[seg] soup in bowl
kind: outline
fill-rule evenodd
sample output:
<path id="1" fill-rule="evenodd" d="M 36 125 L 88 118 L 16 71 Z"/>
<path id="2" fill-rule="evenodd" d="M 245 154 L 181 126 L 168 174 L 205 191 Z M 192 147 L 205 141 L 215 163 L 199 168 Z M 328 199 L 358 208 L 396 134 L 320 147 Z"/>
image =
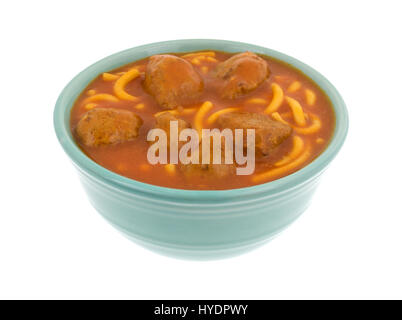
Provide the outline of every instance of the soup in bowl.
<path id="1" fill-rule="evenodd" d="M 217 40 L 179 40 L 141 46 L 118 53 L 99 61 L 82 72 L 70 82 L 60 95 L 55 108 L 54 121 L 57 135 L 63 147 L 74 163 L 93 206 L 114 226 L 136 242 L 164 254 L 188 258 L 219 258 L 244 252 L 265 242 L 291 224 L 307 207 L 322 173 L 340 149 L 347 134 L 348 120 L 346 108 L 338 92 L 323 76 L 301 62 L 273 50 L 242 43 Z"/>

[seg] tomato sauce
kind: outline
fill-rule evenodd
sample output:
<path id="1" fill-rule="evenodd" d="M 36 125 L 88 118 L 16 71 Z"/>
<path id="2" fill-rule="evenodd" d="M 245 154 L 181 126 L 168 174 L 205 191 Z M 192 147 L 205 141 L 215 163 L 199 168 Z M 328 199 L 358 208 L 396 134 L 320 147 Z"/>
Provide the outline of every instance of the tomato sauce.
<path id="1" fill-rule="evenodd" d="M 213 128 L 215 124 L 208 124 L 206 120 L 214 113 L 225 108 L 235 107 L 242 111 L 263 113 L 274 97 L 272 83 L 277 84 L 282 90 L 285 97 L 276 111 L 283 120 L 294 128 L 292 135 L 276 148 L 274 153 L 266 157 L 256 159 L 255 172 L 251 175 L 233 175 L 228 178 L 203 180 L 185 177 L 179 170 L 167 170 L 165 165 L 160 164 L 152 165 L 147 161 L 147 151 L 150 145 L 146 139 L 148 132 L 155 126 L 155 114 L 164 110 L 156 102 L 154 98 L 143 88 L 144 74 L 148 58 L 137 61 L 108 72 L 116 78 L 135 67 L 141 72 L 140 76 L 129 82 L 124 88 L 127 93 L 139 98 L 135 101 L 116 99 L 119 101 L 98 100 L 89 105 L 85 101 L 90 95 L 103 93 L 114 95 L 113 88 L 116 80 L 106 79 L 102 73 L 85 88 L 72 107 L 70 122 L 72 133 L 80 119 L 90 108 L 113 108 L 130 110 L 142 118 L 143 124 L 136 139 L 116 144 L 91 147 L 82 144 L 76 139 L 83 152 L 94 161 L 105 168 L 123 176 L 139 181 L 159 186 L 182 189 L 205 190 L 231 189 L 246 187 L 275 180 L 292 173 L 307 165 L 325 150 L 333 134 L 335 123 L 335 115 L 329 98 L 313 81 L 301 72 L 285 63 L 270 57 L 259 55 L 268 62 L 270 75 L 257 89 L 236 99 L 223 99 L 217 92 L 217 79 L 212 75 L 217 64 L 231 57 L 232 53 L 209 51 L 214 53 L 210 57 L 199 53 L 186 58 L 202 76 L 204 83 L 204 90 L 198 102 L 175 111 L 179 117 L 194 125 L 194 118 L 198 108 L 206 101 L 212 102 L 213 106 L 203 118 L 203 128 Z M 295 129 L 301 127 L 296 123 L 294 115 L 286 97 L 292 98 L 300 103 L 306 118 L 306 128 L 319 124 L 309 132 Z M 277 164 L 291 153 L 295 146 L 293 137 L 297 135 L 303 142 L 303 150 L 308 146 L 309 152 L 302 158 L 296 158 L 282 166 Z M 173 55 L 182 56 L 186 54 L 181 53 Z M 272 175 L 263 173 L 272 172 Z M 283 170 L 277 169 L 283 166 Z"/>

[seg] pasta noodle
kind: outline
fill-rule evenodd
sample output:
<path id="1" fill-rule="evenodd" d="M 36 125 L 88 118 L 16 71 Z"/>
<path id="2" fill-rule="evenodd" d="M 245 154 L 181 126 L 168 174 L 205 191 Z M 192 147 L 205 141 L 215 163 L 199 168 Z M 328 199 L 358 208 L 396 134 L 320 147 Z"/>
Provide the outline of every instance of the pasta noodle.
<path id="1" fill-rule="evenodd" d="M 86 103 L 99 101 L 106 100 L 104 101 L 117 102 L 120 100 L 111 94 L 102 93 L 100 94 L 96 94 L 89 97 L 84 100 L 84 103 Z"/>
<path id="2" fill-rule="evenodd" d="M 97 104 L 95 103 L 89 103 L 85 105 L 85 109 L 90 110 L 96 107 Z"/>
<path id="3" fill-rule="evenodd" d="M 288 97 L 286 97 L 286 100 L 290 107 L 293 113 L 294 119 L 297 125 L 301 126 L 305 126 L 306 124 L 306 118 L 305 120 L 303 109 L 298 101 L 292 98 Z"/>
<path id="4" fill-rule="evenodd" d="M 209 70 L 210 69 L 206 66 L 202 66 L 201 69 L 201 71 L 205 74 L 207 74 Z"/>
<path id="5" fill-rule="evenodd" d="M 266 104 L 267 102 L 268 101 L 262 98 L 251 98 L 246 101 L 247 103 L 260 104 Z"/>
<path id="6" fill-rule="evenodd" d="M 317 132 L 321 129 L 322 125 L 321 121 L 319 117 L 313 114 L 308 115 L 310 116 L 312 120 L 312 124 L 308 127 L 304 128 L 296 127 L 294 129 L 297 133 L 304 134 L 311 134 Z M 290 125 L 287 121 L 283 119 L 283 117 L 277 112 L 271 113 L 271 117 L 275 120 L 280 122 L 284 124 Z M 318 140 L 317 143 L 319 143 Z"/>
<path id="7" fill-rule="evenodd" d="M 264 112 L 268 114 L 269 114 L 276 111 L 279 108 L 283 101 L 283 97 L 284 97 L 282 88 L 277 84 L 276 83 L 272 83 L 273 97 L 271 102 L 267 107 Z"/>
<path id="8" fill-rule="evenodd" d="M 182 56 L 180 57 L 184 58 L 197 56 L 202 55 L 204 56 L 215 57 L 215 52 L 209 51 L 207 52 L 201 52 L 189 53 Z"/>
<path id="9" fill-rule="evenodd" d="M 271 117 L 275 120 L 287 125 L 289 125 L 289 123 L 283 119 L 279 113 L 277 112 L 275 112 L 271 114 Z"/>
<path id="10" fill-rule="evenodd" d="M 105 81 L 113 81 L 118 79 L 119 77 L 119 76 L 114 74 L 108 73 L 103 73 L 102 75 L 102 79 Z"/>
<path id="11" fill-rule="evenodd" d="M 125 86 L 131 81 L 136 78 L 140 75 L 139 70 L 135 68 L 130 70 L 123 75 L 115 82 L 114 87 L 114 92 L 117 97 L 123 100 L 127 100 L 134 101 L 138 99 L 138 98 L 132 95 L 128 94 L 125 90 Z"/>
<path id="12" fill-rule="evenodd" d="M 285 113 L 281 113 L 281 117 L 284 118 L 293 117 L 293 113 L 291 112 L 283 112 Z M 304 116 L 306 119 L 307 120 L 309 119 L 309 115 L 305 112 L 304 111 Z"/>
<path id="13" fill-rule="evenodd" d="M 226 108 L 218 111 L 214 113 L 207 118 L 207 123 L 210 124 L 214 123 L 220 115 L 227 113 L 232 112 L 239 110 L 239 108 L 233 107 L 229 107 L 231 108 Z"/>
<path id="14" fill-rule="evenodd" d="M 206 57 L 206 60 L 210 62 L 214 62 L 214 63 L 218 62 L 218 60 L 211 56 L 210 57 Z"/>
<path id="15" fill-rule="evenodd" d="M 290 172 L 289 171 L 294 169 L 302 164 L 308 159 L 311 154 L 311 147 L 312 146 L 308 145 L 301 155 L 293 161 L 283 166 L 277 168 L 271 169 L 265 172 L 260 173 L 253 176 L 252 177 L 252 182 L 257 183 L 271 179 L 276 176 L 286 173 Z"/>
<path id="16" fill-rule="evenodd" d="M 184 114 L 190 114 L 196 111 L 198 109 L 196 108 L 185 108 L 179 113 Z"/>
<path id="17" fill-rule="evenodd" d="M 201 139 L 202 135 L 202 122 L 205 115 L 213 106 L 213 104 L 209 101 L 207 101 L 203 103 L 196 114 L 194 120 L 194 126 L 197 131 L 198 131 L 200 139 Z"/>
<path id="18" fill-rule="evenodd" d="M 291 151 L 288 155 L 285 156 L 280 160 L 275 163 L 275 166 L 280 166 L 284 165 L 297 158 L 301 153 L 303 151 L 304 143 L 302 138 L 298 136 L 294 136 L 293 139 L 293 147 Z"/>
<path id="19" fill-rule="evenodd" d="M 168 112 L 172 114 L 173 115 L 186 114 L 190 114 L 196 111 L 198 109 L 196 108 L 186 108 L 180 111 L 177 109 L 169 110 L 165 110 L 155 113 L 154 116 L 156 117 L 164 113 Z"/>
<path id="20" fill-rule="evenodd" d="M 140 103 L 136 105 L 135 108 L 140 110 L 143 109 L 144 109 L 145 105 L 144 103 Z"/>
<path id="21" fill-rule="evenodd" d="M 317 138 L 316 141 L 316 143 L 320 144 L 324 143 L 324 139 L 322 138 Z"/>
<path id="22" fill-rule="evenodd" d="M 305 92 L 307 104 L 311 106 L 315 104 L 316 99 L 316 95 L 315 94 L 312 90 L 308 89 L 306 89 Z"/>
<path id="23" fill-rule="evenodd" d="M 200 58 L 193 58 L 191 61 L 192 64 L 196 65 L 200 65 L 201 63 L 199 59 Z"/>
<path id="24" fill-rule="evenodd" d="M 163 110 L 165 111 L 161 111 L 154 114 L 154 117 L 158 117 L 158 116 L 167 112 L 168 112 L 174 115 L 178 115 L 180 113 L 176 110 Z"/>
<path id="25" fill-rule="evenodd" d="M 288 87 L 287 91 L 291 93 L 296 91 L 300 89 L 301 85 L 302 84 L 298 81 L 295 81 Z"/>
<path id="26" fill-rule="evenodd" d="M 311 134 L 316 132 L 320 130 L 321 126 L 322 126 L 320 118 L 313 114 L 310 114 L 310 116 L 312 120 L 312 125 L 306 128 L 295 128 L 295 131 L 301 134 Z"/>
<path id="27" fill-rule="evenodd" d="M 91 96 L 97 93 L 96 92 L 94 89 L 91 89 L 87 91 L 87 95 Z"/>

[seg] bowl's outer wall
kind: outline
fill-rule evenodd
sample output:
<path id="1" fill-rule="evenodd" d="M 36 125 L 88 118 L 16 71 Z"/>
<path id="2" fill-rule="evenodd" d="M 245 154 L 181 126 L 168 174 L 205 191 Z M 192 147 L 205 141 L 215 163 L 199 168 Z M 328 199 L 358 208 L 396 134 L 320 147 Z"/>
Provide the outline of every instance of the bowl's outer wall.
<path id="1" fill-rule="evenodd" d="M 86 174 L 79 170 L 81 181 L 94 207 L 111 223 L 122 231 L 141 240 L 158 245 L 184 249 L 192 248 L 196 250 L 225 249 L 233 247 L 241 247 L 256 243 L 281 231 L 297 218 L 307 208 L 319 180 L 318 177 L 274 197 L 261 195 L 258 199 L 247 201 L 224 201 L 217 204 L 168 202 L 155 198 L 142 195 L 123 192 L 118 188 L 114 187 Z"/>
<path id="2" fill-rule="evenodd" d="M 150 248 L 169 255 L 194 258 L 216 258 L 235 254 L 249 249 L 272 237 L 292 223 L 308 206 L 322 173 L 339 150 L 346 136 L 348 125 L 347 111 L 341 97 L 333 86 L 322 76 L 311 68 L 292 58 L 272 50 L 247 44 L 217 40 L 178 40 L 147 45 L 127 50 L 106 58 L 86 69 L 70 82 L 60 96 L 55 109 L 55 129 L 60 142 L 73 161 L 79 172 L 80 178 L 92 204 L 110 223 L 129 237 Z M 327 150 L 311 164 L 292 175 L 264 185 L 241 189 L 224 191 L 193 191 L 164 188 L 141 183 L 121 177 L 99 166 L 84 155 L 74 143 L 69 127 L 70 111 L 75 100 L 86 85 L 100 73 L 157 53 L 176 52 L 185 52 L 207 49 L 235 52 L 248 50 L 267 55 L 290 63 L 308 75 L 326 92 L 334 105 L 337 121 L 333 140 Z"/>

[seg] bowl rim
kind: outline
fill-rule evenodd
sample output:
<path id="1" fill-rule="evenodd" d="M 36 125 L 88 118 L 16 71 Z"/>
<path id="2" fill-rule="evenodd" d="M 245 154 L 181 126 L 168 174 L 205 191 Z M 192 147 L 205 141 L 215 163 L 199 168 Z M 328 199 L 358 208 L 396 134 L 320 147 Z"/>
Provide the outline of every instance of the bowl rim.
<path id="1" fill-rule="evenodd" d="M 206 200 L 220 202 L 224 200 L 260 194 L 269 195 L 274 195 L 303 184 L 321 174 L 337 154 L 342 146 L 347 135 L 349 124 L 349 119 L 346 106 L 341 96 L 334 86 L 321 74 L 313 68 L 294 58 L 278 51 L 255 45 L 234 41 L 210 39 L 181 39 L 152 43 L 138 46 L 115 53 L 96 62 L 82 71 L 69 82 L 59 95 L 55 106 L 53 119 L 55 131 L 58 139 L 63 148 L 80 172 L 91 178 L 115 188 L 131 193 L 140 193 L 144 195 L 158 196 L 165 199 L 176 200 L 202 201 Z M 100 73 L 128 64 L 122 60 L 129 61 L 131 57 L 139 54 L 144 57 L 159 53 L 199 51 L 208 49 L 235 52 L 247 50 L 266 55 L 289 64 L 300 71 L 311 79 L 325 92 L 332 103 L 335 114 L 335 129 L 330 142 L 325 150 L 308 165 L 291 174 L 276 180 L 252 186 L 234 189 L 218 190 L 191 190 L 171 188 L 149 184 L 122 176 L 103 167 L 88 157 L 78 146 L 73 139 L 69 125 L 70 113 L 74 101 L 86 86 L 90 82 Z M 131 61 L 139 60 L 138 56 Z"/>

